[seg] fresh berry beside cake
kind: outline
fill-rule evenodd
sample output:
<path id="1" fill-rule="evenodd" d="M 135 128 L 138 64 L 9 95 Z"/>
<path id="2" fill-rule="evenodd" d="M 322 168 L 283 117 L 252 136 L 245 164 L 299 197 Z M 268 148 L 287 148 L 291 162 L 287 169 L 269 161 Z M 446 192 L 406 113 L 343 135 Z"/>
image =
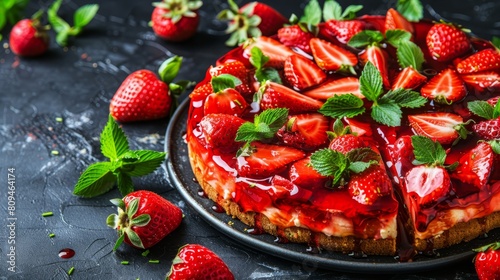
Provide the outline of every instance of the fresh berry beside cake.
<path id="1" fill-rule="evenodd" d="M 420 19 L 402 6 L 387 11 L 386 15 L 354 16 L 362 7 L 350 6 L 343 11 L 335 1 L 327 1 L 322 10 L 317 1 L 310 1 L 300 19 L 282 27 L 270 36 L 259 36 L 249 39 L 220 58 L 191 93 L 186 137 L 192 169 L 204 192 L 230 215 L 236 217 L 251 228 L 252 233 L 270 233 L 283 241 L 304 243 L 329 250 L 377 255 L 395 255 L 403 247 L 423 251 L 441 248 L 468 241 L 500 226 L 500 101 L 500 53 L 492 42 L 473 37 L 456 25 Z"/>

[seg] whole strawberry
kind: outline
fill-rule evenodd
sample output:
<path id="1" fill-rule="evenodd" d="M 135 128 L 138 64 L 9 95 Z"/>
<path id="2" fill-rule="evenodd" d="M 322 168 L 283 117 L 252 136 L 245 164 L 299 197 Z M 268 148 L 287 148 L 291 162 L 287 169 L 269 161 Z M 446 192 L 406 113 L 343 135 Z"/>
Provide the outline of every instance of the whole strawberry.
<path id="1" fill-rule="evenodd" d="M 152 71 L 143 69 L 131 73 L 122 83 L 114 95 L 110 103 L 110 113 L 114 119 L 120 122 L 127 122 L 159 119 L 168 116 L 171 110 L 173 101 L 172 95 L 176 95 L 178 91 L 182 91 L 182 86 L 178 85 L 172 87 L 172 81 L 178 73 L 182 61 L 182 57 L 174 56 L 163 63 L 159 70 L 160 79 Z M 169 87 L 176 89 L 171 93 Z"/>
<path id="2" fill-rule="evenodd" d="M 49 44 L 49 36 L 47 32 L 49 28 L 48 26 L 42 26 L 40 22 L 41 12 L 37 12 L 31 19 L 24 19 L 16 23 L 11 30 L 9 41 L 10 47 L 13 53 L 20 56 L 31 57 L 42 55 L 48 50 Z"/>
<path id="3" fill-rule="evenodd" d="M 475 267 L 479 280 L 495 280 L 500 279 L 500 242 L 497 242 L 490 244 L 474 250 L 474 251 L 478 252 L 474 259 L 474 263 Z"/>
<path id="4" fill-rule="evenodd" d="M 214 252 L 203 246 L 196 244 L 187 244 L 181 248 L 174 259 L 170 270 L 166 278 L 170 280 L 182 280 L 186 279 L 197 280 L 208 280 L 217 279 L 221 280 L 225 279 L 229 280 L 234 278 L 232 273 L 222 259 L 219 258 Z"/>
<path id="5" fill-rule="evenodd" d="M 142 249 L 149 248 L 156 244 L 178 227 L 182 220 L 182 213 L 181 209 L 159 195 L 150 191 L 140 190 L 128 194 L 122 199 L 115 199 L 110 202 L 118 206 L 118 214 L 111 214 L 107 219 L 107 225 L 118 231 L 119 237 L 114 247 L 115 251 L 123 241 L 131 246 Z"/>
<path id="6" fill-rule="evenodd" d="M 270 6 L 258 1 L 250 2 L 239 8 L 233 0 L 229 0 L 229 10 L 223 10 L 217 17 L 221 20 L 229 21 L 228 27 L 226 32 L 231 34 L 230 38 L 225 42 L 229 46 L 234 46 L 245 42 L 248 38 L 264 36 L 270 36 L 276 33 L 288 20 L 280 13 Z"/>
<path id="7" fill-rule="evenodd" d="M 470 41 L 466 33 L 458 27 L 452 24 L 444 23 L 437 23 L 430 28 L 426 37 L 426 42 L 430 54 L 436 61 L 448 61 L 458 57 L 470 50 L 471 46 Z"/>
<path id="8" fill-rule="evenodd" d="M 156 35 L 168 41 L 178 42 L 187 40 L 192 37 L 196 33 L 199 23 L 200 18 L 199 17 L 198 10 L 202 5 L 202 1 L 198 0 L 163 0 L 162 2 L 158 2 L 153 4 L 155 7 L 152 14 L 151 25 L 153 30 Z"/>

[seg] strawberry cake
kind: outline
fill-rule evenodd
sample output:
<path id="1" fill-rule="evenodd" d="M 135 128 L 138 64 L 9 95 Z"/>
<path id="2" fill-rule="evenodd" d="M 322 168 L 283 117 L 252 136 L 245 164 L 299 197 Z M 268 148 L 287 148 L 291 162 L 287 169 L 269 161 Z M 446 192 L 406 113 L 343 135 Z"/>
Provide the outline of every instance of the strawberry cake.
<path id="1" fill-rule="evenodd" d="M 411 16 L 403 7 L 387 10 L 386 15 L 366 15 L 347 19 L 325 9 L 321 22 L 310 15 L 314 8 L 306 9 L 301 19 L 279 29 L 275 35 L 255 37 L 228 52 L 207 70 L 206 78 L 198 84 L 190 95 L 186 139 L 192 169 L 204 192 L 226 212 L 249 226 L 249 233 L 269 233 L 284 241 L 303 243 L 328 250 L 373 255 L 395 255 L 403 249 L 418 252 L 442 248 L 469 241 L 500 226 L 500 101 L 500 53 L 492 42 L 476 38 L 451 23 L 433 22 Z"/>

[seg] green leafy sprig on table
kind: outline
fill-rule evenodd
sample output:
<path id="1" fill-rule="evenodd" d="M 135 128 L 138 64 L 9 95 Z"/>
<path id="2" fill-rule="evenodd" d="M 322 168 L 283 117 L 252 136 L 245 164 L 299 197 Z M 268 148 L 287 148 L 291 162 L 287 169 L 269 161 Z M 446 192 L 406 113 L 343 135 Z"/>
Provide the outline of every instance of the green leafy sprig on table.
<path id="1" fill-rule="evenodd" d="M 371 62 L 367 62 L 360 77 L 360 90 L 367 100 L 371 101 L 371 116 L 375 121 L 388 126 L 398 126 L 401 124 L 402 112 L 401 108 L 417 108 L 422 106 L 428 101 L 417 92 L 404 89 L 390 90 L 384 94 L 382 78 L 379 71 Z M 321 108 L 319 112 L 326 116 L 337 118 L 345 117 L 350 118 L 364 113 L 366 110 L 363 99 L 351 94 L 345 94 L 343 95 L 337 95 L 328 99 Z"/>
<path id="2" fill-rule="evenodd" d="M 30 0 L 0 0 L 0 32 L 7 24 L 14 25 L 23 18 L 23 12 Z M 0 40 L 2 39 L 2 35 L 0 33 Z"/>
<path id="3" fill-rule="evenodd" d="M 108 121 L 101 134 L 100 138 L 102 154 L 110 160 L 92 164 L 82 173 L 74 189 L 73 193 L 76 195 L 89 198 L 103 194 L 109 191 L 116 185 L 123 196 L 135 190 L 134 189 L 132 178 L 146 175 L 157 169 L 165 159 L 166 153 L 148 150 L 130 150 L 128 141 L 123 131 L 110 115 Z"/>
<path id="4" fill-rule="evenodd" d="M 47 12 L 49 22 L 56 33 L 56 42 L 61 46 L 66 46 L 68 42 L 69 36 L 76 36 L 80 34 L 85 26 L 87 26 L 97 13 L 99 9 L 99 4 L 87 4 L 82 6 L 75 11 L 73 20 L 74 26 L 72 26 L 57 14 L 62 3 L 62 0 L 56 0 L 50 7 Z"/>

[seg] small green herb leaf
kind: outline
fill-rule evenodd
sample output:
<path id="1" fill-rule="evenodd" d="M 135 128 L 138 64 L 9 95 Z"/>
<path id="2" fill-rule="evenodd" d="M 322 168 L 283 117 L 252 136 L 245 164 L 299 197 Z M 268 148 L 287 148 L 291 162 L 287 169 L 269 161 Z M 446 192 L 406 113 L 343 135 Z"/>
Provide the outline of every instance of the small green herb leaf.
<path id="1" fill-rule="evenodd" d="M 496 154 L 500 154 L 500 140 L 492 140 L 488 142 L 492 148 L 493 152 Z"/>
<path id="2" fill-rule="evenodd" d="M 322 12 L 321 7 L 317 0 L 312 0 L 305 6 L 304 11 L 304 15 L 300 18 L 300 22 L 307 23 L 308 27 L 311 27 L 316 26 L 321 22 L 322 16 Z"/>
<path id="3" fill-rule="evenodd" d="M 356 161 L 358 162 L 354 162 L 350 163 L 348 169 L 352 172 L 358 174 L 364 171 L 370 167 L 373 163 L 374 162 L 368 162 Z"/>
<path id="4" fill-rule="evenodd" d="M 346 117 L 351 118 L 357 115 L 362 114 L 365 110 L 363 100 L 356 96 L 352 94 L 344 94 L 342 95 L 336 95 L 328 99 L 318 111 L 324 115 L 335 118 L 339 118 Z"/>
<path id="5" fill-rule="evenodd" d="M 439 142 L 433 142 L 430 138 L 422 136 L 414 135 L 411 139 L 415 157 L 413 164 L 418 165 L 424 164 L 432 166 L 443 166 L 446 158 L 446 152 Z"/>
<path id="6" fill-rule="evenodd" d="M 74 15 L 74 26 L 82 28 L 89 24 L 92 19 L 94 18 L 97 13 L 99 9 L 99 5 L 95 4 L 87 4 L 77 9 Z"/>
<path id="7" fill-rule="evenodd" d="M 124 164 L 124 167 L 132 167 L 130 171 L 125 172 L 130 176 L 136 177 L 143 176 L 154 172 L 164 161 L 167 153 L 148 150 L 135 150 L 134 153 L 139 158 L 135 162 L 129 163 Z"/>
<path id="8" fill-rule="evenodd" d="M 59 34 L 59 33 L 63 32 L 68 33 L 71 28 L 71 26 L 64 20 L 57 15 L 57 14 L 62 3 L 62 0 L 56 0 L 49 8 L 47 11 L 48 19 L 48 20 L 52 27 L 55 32 Z"/>
<path id="9" fill-rule="evenodd" d="M 377 104 L 373 104 L 371 113 L 371 117 L 376 121 L 382 124 L 389 126 L 400 126 L 402 116 L 402 112 L 400 108 L 394 101 L 385 99 L 380 99 Z"/>
<path id="10" fill-rule="evenodd" d="M 323 17 L 324 21 L 333 20 L 340 20 L 342 15 L 342 9 L 341 5 L 337 2 L 333 0 L 328 0 L 324 2 L 323 11 Z"/>
<path id="11" fill-rule="evenodd" d="M 247 122 L 240 126 L 237 133 L 235 141 L 244 141 L 248 142 L 257 141 L 265 139 L 274 137 L 277 131 L 287 122 L 288 116 L 288 109 L 284 108 L 277 108 L 273 109 L 268 109 L 264 111 L 259 115 L 256 115 L 253 123 Z"/>
<path id="12" fill-rule="evenodd" d="M 402 41 L 408 41 L 412 38 L 412 34 L 404 30 L 396 29 L 392 30 L 387 30 L 385 34 L 387 43 L 388 43 L 394 47 L 397 48 Z"/>
<path id="13" fill-rule="evenodd" d="M 478 100 L 476 101 L 472 101 L 467 103 L 467 106 L 469 110 L 473 113 L 478 116 L 489 120 L 494 118 L 494 107 L 487 102 L 482 100 Z"/>
<path id="14" fill-rule="evenodd" d="M 422 51 L 419 46 L 412 42 L 408 40 L 400 40 L 397 50 L 397 54 L 399 65 L 403 68 L 411 66 L 418 71 L 421 71 L 422 65 L 425 61 L 424 55 Z"/>
<path id="15" fill-rule="evenodd" d="M 356 13 L 362 9 L 364 7 L 361 5 L 351 5 L 347 7 L 346 8 L 342 14 L 341 17 L 343 20 L 350 20 L 355 18 L 356 17 Z"/>
<path id="16" fill-rule="evenodd" d="M 267 68 L 263 66 L 269 61 L 269 57 L 263 54 L 263 52 L 257 47 L 253 47 L 251 50 L 250 63 L 256 68 L 255 73 L 256 80 L 262 83 L 265 81 L 271 81 L 282 84 L 281 78 L 279 73 L 276 69 L 272 68 Z"/>
<path id="17" fill-rule="evenodd" d="M 491 41 L 494 46 L 498 49 L 500 49 L 500 37 L 493 36 L 492 39 L 492 41 Z"/>
<path id="18" fill-rule="evenodd" d="M 381 156 L 373 150 L 370 148 L 358 148 L 350 151 L 346 154 L 346 156 L 350 162 L 371 162 L 373 161 L 378 162 L 381 160 Z"/>
<path id="19" fill-rule="evenodd" d="M 346 156 L 340 152 L 329 149 L 322 149 L 317 151 L 311 155 L 310 159 L 312 166 L 316 171 L 324 176 L 329 176 L 333 178 L 333 185 L 337 185 L 343 177 L 344 172 L 348 166 L 348 162 Z"/>
<path id="20" fill-rule="evenodd" d="M 179 56 L 174 56 L 165 60 L 160 66 L 158 72 L 161 80 L 168 85 L 169 84 L 175 79 L 179 72 L 180 68 L 182 64 L 183 58 Z"/>
<path id="21" fill-rule="evenodd" d="M 78 181 L 74 189 L 73 194 L 84 197 L 92 197 L 100 195 L 112 189 L 117 179 L 111 170 L 112 165 L 108 162 L 99 162 L 91 165 L 83 172 Z"/>
<path id="22" fill-rule="evenodd" d="M 385 99 L 394 101 L 399 107 L 410 108 L 418 108 L 424 105 L 428 100 L 424 97 L 421 96 L 418 92 L 410 90 L 400 88 L 395 90 L 390 90 L 380 99 Z"/>
<path id="23" fill-rule="evenodd" d="M 112 160 L 117 159 L 124 154 L 129 150 L 129 146 L 128 141 L 122 129 L 118 125 L 111 115 L 109 115 L 107 123 L 102 132 L 100 137 L 101 149 L 102 154 Z"/>
<path id="24" fill-rule="evenodd" d="M 371 101 L 376 102 L 383 90 L 383 86 L 382 77 L 378 70 L 371 62 L 367 62 L 362 72 L 359 80 L 360 82 L 360 91 L 367 99 Z"/>
<path id="25" fill-rule="evenodd" d="M 408 20 L 413 22 L 417 22 L 421 19 L 423 18 L 423 7 L 420 1 L 421 0 L 398 0 L 397 4 L 396 5 L 396 9 Z"/>
<path id="26" fill-rule="evenodd" d="M 250 52 L 251 55 L 250 56 L 249 60 L 252 65 L 258 70 L 258 69 L 262 69 L 269 60 L 270 59 L 268 56 L 264 55 L 260 48 L 256 47 L 253 47 Z"/>
<path id="27" fill-rule="evenodd" d="M 212 88 L 215 93 L 221 92 L 226 89 L 229 88 L 234 88 L 237 86 L 242 84 L 241 80 L 234 76 L 229 74 L 221 74 L 211 79 Z"/>
<path id="28" fill-rule="evenodd" d="M 117 179 L 117 186 L 122 196 L 124 196 L 134 191 L 134 186 L 132 180 L 132 179 L 129 175 L 122 173 L 117 173 L 116 177 Z"/>
<path id="29" fill-rule="evenodd" d="M 354 48 L 362 48 L 369 45 L 377 44 L 381 43 L 384 39 L 384 35 L 380 32 L 375 30 L 364 30 L 360 32 L 359 32 L 353 36 L 351 38 L 348 43 L 348 45 Z"/>

